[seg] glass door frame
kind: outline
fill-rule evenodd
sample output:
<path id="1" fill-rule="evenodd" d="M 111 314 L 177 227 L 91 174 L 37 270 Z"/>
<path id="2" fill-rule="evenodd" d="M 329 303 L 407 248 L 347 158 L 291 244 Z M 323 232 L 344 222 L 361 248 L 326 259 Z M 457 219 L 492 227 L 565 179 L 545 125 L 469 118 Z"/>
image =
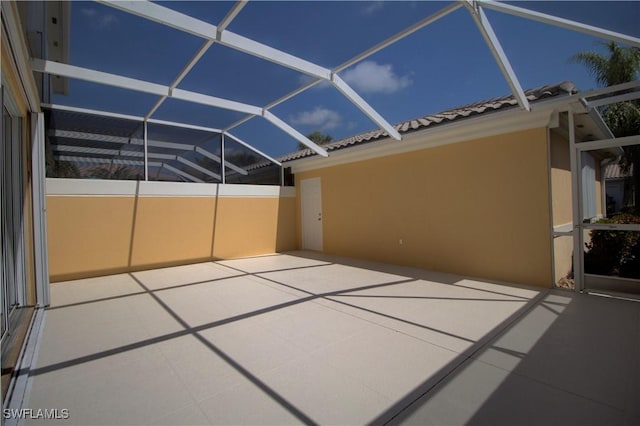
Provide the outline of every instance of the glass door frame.
<path id="1" fill-rule="evenodd" d="M 605 224 L 583 223 L 584 205 L 584 197 L 582 175 L 582 153 L 596 150 L 635 145 L 640 145 L 640 135 L 586 142 L 576 143 L 575 138 L 573 114 L 569 110 L 569 121 L 571 153 L 573 196 L 573 233 L 574 245 L 573 254 L 575 289 L 580 292 L 592 290 L 586 285 L 585 276 L 584 254 L 585 240 L 584 236 L 586 231 L 597 230 L 602 230 L 618 232 L 640 231 L 640 224 Z M 602 205 L 602 209 L 606 210 L 606 205 Z M 597 288 L 598 292 L 604 291 Z"/>

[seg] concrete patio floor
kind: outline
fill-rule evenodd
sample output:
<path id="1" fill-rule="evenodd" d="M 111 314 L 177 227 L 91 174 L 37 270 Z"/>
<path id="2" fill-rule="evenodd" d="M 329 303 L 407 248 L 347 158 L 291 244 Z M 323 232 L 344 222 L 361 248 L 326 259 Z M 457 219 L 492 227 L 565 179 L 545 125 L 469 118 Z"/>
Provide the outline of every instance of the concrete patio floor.
<path id="1" fill-rule="evenodd" d="M 452 425 L 459 424 L 600 424 L 640 425 L 640 303 L 607 298 L 503 284 L 414 269 L 299 252 L 285 254 L 198 264 L 52 284 L 52 307 L 46 312 L 36 365 L 29 382 L 28 408 L 69 409 L 69 420 L 28 420 L 26 424 L 113 424 L 193 425 L 202 424 L 373 424 L 394 423 Z"/>

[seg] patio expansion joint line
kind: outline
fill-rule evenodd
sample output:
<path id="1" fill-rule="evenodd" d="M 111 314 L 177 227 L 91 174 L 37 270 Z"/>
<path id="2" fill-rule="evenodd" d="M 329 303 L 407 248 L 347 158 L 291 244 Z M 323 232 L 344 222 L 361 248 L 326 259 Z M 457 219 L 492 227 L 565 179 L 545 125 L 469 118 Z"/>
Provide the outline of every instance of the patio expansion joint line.
<path id="1" fill-rule="evenodd" d="M 447 371 L 437 380 L 427 388 L 423 390 L 402 408 L 394 413 L 387 413 L 391 416 L 385 419 L 385 412 L 371 423 L 376 423 L 380 422 L 384 419 L 384 423 L 388 424 L 399 416 L 428 394 L 457 371 L 470 359 L 478 360 L 474 356 L 488 346 L 490 342 L 505 334 L 517 322 L 536 307 L 551 291 L 551 289 L 545 289 L 530 299 L 527 304 L 489 332 L 476 342 L 474 346 L 460 353 L 455 365 Z"/>
<path id="2" fill-rule="evenodd" d="M 206 347 L 223 360 L 277 403 L 284 409 L 305 424 L 314 425 L 318 424 L 278 393 L 223 351 L 208 340 L 197 331 L 190 334 L 198 340 Z M 141 281 L 131 274 L 129 274 L 158 304 L 182 326 L 186 331 L 192 327 L 174 311 L 161 299 L 146 287 Z"/>
<path id="3" fill-rule="evenodd" d="M 538 378 L 523 374 L 516 371 L 508 369 L 480 359 L 475 358 L 473 360 L 506 372 L 510 375 L 514 375 L 539 384 L 544 386 L 561 392 L 570 394 L 581 399 L 587 400 L 593 403 L 607 407 L 623 414 L 625 413 L 625 409 L 616 406 L 603 401 L 595 399 L 589 396 L 584 395 L 538 379 Z"/>
<path id="4" fill-rule="evenodd" d="M 147 294 L 149 291 L 141 291 L 96 299 L 66 304 L 64 305 L 46 307 L 47 310 L 55 310 L 88 304 L 120 299 L 129 297 Z M 247 272 L 242 274 L 234 275 L 226 277 L 215 278 L 188 283 L 174 285 L 153 290 L 149 290 L 152 292 L 159 292 L 177 289 L 192 286 L 221 281 L 233 278 L 247 276 Z"/>

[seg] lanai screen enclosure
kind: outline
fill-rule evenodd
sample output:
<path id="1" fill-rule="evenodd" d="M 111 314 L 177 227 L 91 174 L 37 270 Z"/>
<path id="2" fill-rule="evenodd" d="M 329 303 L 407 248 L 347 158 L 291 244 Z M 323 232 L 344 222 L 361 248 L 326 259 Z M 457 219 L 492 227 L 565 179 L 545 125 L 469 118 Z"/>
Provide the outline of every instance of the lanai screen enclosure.
<path id="1" fill-rule="evenodd" d="M 166 2 L 104 0 L 93 2 L 2 2 L 2 98 L 3 102 L 2 213 L 2 342 L 19 327 L 8 319 L 24 306 L 49 306 L 49 282 L 209 260 L 303 249 L 543 287 L 571 279 L 577 290 L 607 290 L 638 294 L 637 280 L 585 270 L 585 248 L 606 231 L 637 237 L 640 223 L 594 223 L 608 214 L 607 174 L 628 147 L 640 145 L 638 135 L 615 138 L 599 114 L 607 105 L 639 99 L 639 81 L 581 93 L 590 80 L 579 64 L 568 62 L 570 56 L 604 41 L 640 49 L 638 2 L 500 2 L 491 0 L 438 2 Z M 616 174 L 617 203 L 632 206 L 630 169 Z M 317 143 L 305 136 L 316 130 L 334 135 L 334 144 Z"/>

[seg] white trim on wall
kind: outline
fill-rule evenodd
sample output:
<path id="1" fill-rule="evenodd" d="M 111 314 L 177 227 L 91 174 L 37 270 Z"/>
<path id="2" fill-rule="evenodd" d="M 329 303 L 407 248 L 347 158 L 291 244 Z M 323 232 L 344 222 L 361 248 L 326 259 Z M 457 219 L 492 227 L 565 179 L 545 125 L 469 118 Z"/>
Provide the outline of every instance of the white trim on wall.
<path id="1" fill-rule="evenodd" d="M 218 196 L 227 197 L 295 198 L 295 187 L 284 187 L 272 185 L 248 185 L 166 182 L 122 181 L 114 180 L 47 178 L 46 183 L 46 191 L 48 196 L 129 196 L 170 197 L 213 197 Z"/>
<path id="2" fill-rule="evenodd" d="M 500 113 L 489 113 L 485 115 L 463 120 L 459 122 L 426 128 L 413 133 L 403 134 L 403 141 L 395 141 L 387 137 L 378 141 L 368 143 L 342 150 L 331 152 L 329 158 L 321 158 L 317 156 L 286 162 L 285 166 L 291 167 L 293 173 L 301 172 L 376 158 L 421 150 L 513 132 L 547 127 L 552 120 L 554 112 L 553 105 L 548 109 L 538 109 L 533 107 L 531 111 L 511 110 Z"/>

